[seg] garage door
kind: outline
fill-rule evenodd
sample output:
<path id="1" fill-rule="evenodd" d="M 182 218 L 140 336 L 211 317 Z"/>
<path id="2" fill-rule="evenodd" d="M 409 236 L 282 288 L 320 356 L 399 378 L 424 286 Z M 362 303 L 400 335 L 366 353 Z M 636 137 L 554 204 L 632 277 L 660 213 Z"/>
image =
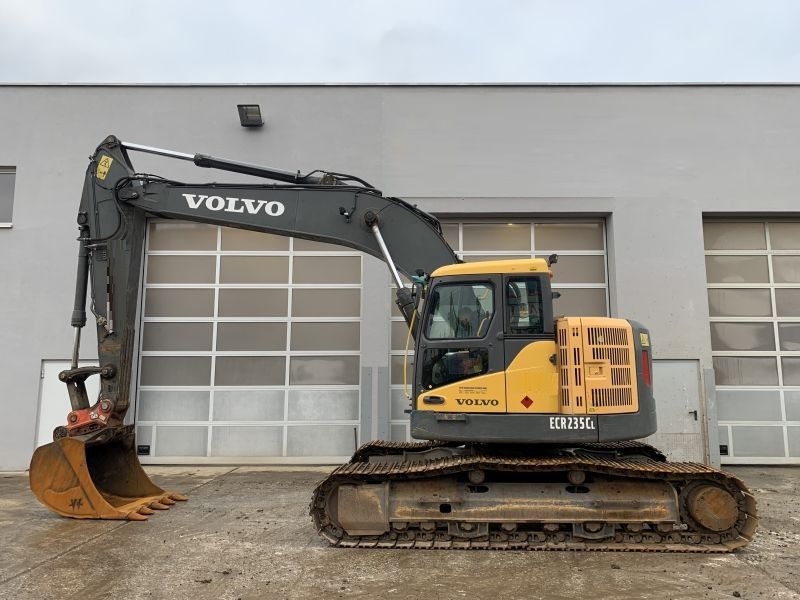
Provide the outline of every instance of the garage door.
<path id="1" fill-rule="evenodd" d="M 337 246 L 220 227 L 177 222 L 151 222 L 148 232 L 142 309 L 138 397 L 136 406 L 137 442 L 144 463 L 219 462 L 339 462 L 351 454 L 359 434 L 360 306 L 362 278 L 362 254 Z"/>
<path id="2" fill-rule="evenodd" d="M 711 342 L 716 382 L 721 461 L 728 464 L 800 464 L 800 223 L 780 221 L 741 222 L 707 221 L 704 226 Z"/>
<path id="3" fill-rule="evenodd" d="M 551 267 L 554 273 L 553 289 L 562 295 L 553 302 L 556 315 L 608 316 L 607 262 L 604 223 L 598 220 L 542 221 L 515 220 L 511 221 L 444 221 L 443 226 L 445 237 L 461 259 L 468 261 L 491 260 L 514 258 L 546 257 L 554 253 L 559 255 L 559 261 Z M 393 440 L 409 440 L 408 416 L 405 412 L 409 404 L 403 384 L 403 358 L 408 328 L 395 307 L 392 317 L 391 351 L 392 371 L 392 389 L 391 434 Z"/>

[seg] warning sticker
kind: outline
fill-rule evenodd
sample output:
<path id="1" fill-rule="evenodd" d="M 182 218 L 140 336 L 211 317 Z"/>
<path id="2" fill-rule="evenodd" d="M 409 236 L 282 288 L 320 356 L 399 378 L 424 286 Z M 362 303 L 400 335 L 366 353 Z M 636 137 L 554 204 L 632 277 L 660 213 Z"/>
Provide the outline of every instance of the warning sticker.
<path id="1" fill-rule="evenodd" d="M 113 158 L 105 155 L 101 157 L 97 167 L 96 174 L 97 179 L 104 181 L 110 169 L 113 162 Z"/>
<path id="2" fill-rule="evenodd" d="M 650 342 L 648 333 L 640 332 L 640 342 L 642 347 L 648 347 L 650 346 Z"/>

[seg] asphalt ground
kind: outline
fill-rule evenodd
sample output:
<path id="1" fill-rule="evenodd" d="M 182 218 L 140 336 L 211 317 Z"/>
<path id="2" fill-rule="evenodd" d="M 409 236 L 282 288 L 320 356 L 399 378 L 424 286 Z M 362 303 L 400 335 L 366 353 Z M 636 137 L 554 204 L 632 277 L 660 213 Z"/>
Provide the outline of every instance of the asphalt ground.
<path id="1" fill-rule="evenodd" d="M 328 468 L 156 467 L 146 469 L 160 486 L 189 495 L 189 501 L 152 516 L 147 522 L 81 521 L 59 518 L 40 505 L 29 491 L 26 473 L 0 473 L 0 599 L 131 599 L 382 598 L 471 599 L 654 598 L 800 598 L 800 469 L 755 467 L 728 469 L 745 481 L 759 500 L 760 529 L 750 546 L 731 555 L 687 554 L 493 551 L 370 550 L 332 548 L 315 534 L 307 509 L 312 489 Z"/>

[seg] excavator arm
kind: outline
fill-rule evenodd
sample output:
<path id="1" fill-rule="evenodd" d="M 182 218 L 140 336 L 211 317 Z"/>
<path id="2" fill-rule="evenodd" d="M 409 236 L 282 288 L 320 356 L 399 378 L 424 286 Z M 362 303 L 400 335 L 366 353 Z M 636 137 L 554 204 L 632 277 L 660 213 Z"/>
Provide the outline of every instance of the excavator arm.
<path id="1" fill-rule="evenodd" d="M 133 453 L 133 432 L 123 424 L 133 390 L 132 377 L 135 360 L 136 322 L 147 218 L 152 217 L 184 220 L 307 239 L 351 247 L 386 261 L 398 289 L 398 306 L 411 327 L 413 304 L 410 291 L 403 286 L 400 272 L 409 277 L 429 274 L 440 266 L 459 262 L 444 238 L 438 220 L 401 199 L 387 197 L 362 179 L 341 173 L 315 172 L 304 175 L 198 154 L 192 155 L 127 143 L 110 135 L 98 147 L 87 167 L 78 217 L 79 245 L 75 302 L 71 321 L 75 334 L 71 368 L 58 375 L 68 388 L 71 406 L 66 425 L 54 431 L 55 442 L 37 450 L 31 464 L 31 485 L 40 500 L 64 516 L 80 516 L 64 504 L 75 503 L 76 489 L 91 487 L 77 462 L 89 466 L 90 478 L 110 505 L 139 497 L 157 496 Z M 135 171 L 128 152 L 146 152 L 194 162 L 199 167 L 214 168 L 268 179 L 270 183 L 248 184 L 207 183 L 189 184 Z M 95 367 L 78 367 L 81 332 L 87 321 L 87 291 L 90 309 L 96 325 L 99 364 Z M 87 377 L 100 375 L 100 396 L 90 403 L 85 384 Z M 60 482 L 67 462 L 80 486 Z M 83 507 L 101 503 L 85 494 L 79 498 Z M 53 500 L 56 486 L 73 492 Z M 124 479 L 134 483 L 121 489 L 108 489 Z M 125 503 L 128 517 L 138 509 L 133 501 Z M 88 518 L 103 516 L 101 510 L 88 510 Z"/>
<path id="2" fill-rule="evenodd" d="M 81 230 L 76 299 L 72 322 L 77 331 L 86 323 L 85 302 L 86 277 L 90 278 L 91 304 L 97 327 L 99 364 L 102 386 L 96 409 L 106 400 L 110 405 L 107 422 L 120 425 L 128 407 L 134 358 L 135 324 L 147 217 L 173 218 L 337 244 L 357 249 L 386 261 L 395 276 L 395 283 L 403 289 L 397 270 L 410 277 L 459 261 L 442 235 L 437 219 L 400 199 L 385 197 L 369 184 L 348 185 L 341 175 L 304 176 L 196 154 L 191 158 L 196 164 L 274 179 L 294 179 L 293 183 L 247 184 L 185 184 L 155 176 L 136 173 L 129 158 L 129 148 L 169 155 L 169 151 L 134 145 L 109 137 L 99 146 L 87 169 L 78 221 Z M 68 425 L 70 435 L 91 433 Z M 73 403 L 73 411 L 89 408 L 86 402 Z M 190 156 L 172 152 L 178 158 Z M 105 425 L 94 420 L 100 430 Z M 70 396 L 79 400 L 77 391 Z M 105 412 L 92 410 L 101 417 Z"/>

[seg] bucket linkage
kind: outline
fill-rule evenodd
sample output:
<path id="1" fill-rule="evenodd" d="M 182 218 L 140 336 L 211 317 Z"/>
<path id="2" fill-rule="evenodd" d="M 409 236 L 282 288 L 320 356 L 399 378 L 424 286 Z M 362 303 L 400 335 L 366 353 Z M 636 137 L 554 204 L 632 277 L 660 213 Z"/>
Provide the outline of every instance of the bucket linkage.
<path id="1" fill-rule="evenodd" d="M 114 377 L 114 368 L 108 365 L 103 367 L 77 367 L 61 372 L 58 378 L 67 385 L 73 411 L 69 413 L 66 426 L 58 426 L 53 433 L 54 441 L 36 449 L 30 463 L 29 479 L 31 489 L 42 504 L 61 516 L 82 519 L 112 519 L 145 520 L 157 510 L 166 510 L 178 501 L 186 501 L 186 496 L 166 491 L 153 483 L 143 469 L 137 457 L 134 425 L 121 425 L 124 412 L 116 413 L 112 401 L 102 396 L 93 406 L 89 406 L 85 382 L 86 378 L 96 374 L 106 378 Z"/>

